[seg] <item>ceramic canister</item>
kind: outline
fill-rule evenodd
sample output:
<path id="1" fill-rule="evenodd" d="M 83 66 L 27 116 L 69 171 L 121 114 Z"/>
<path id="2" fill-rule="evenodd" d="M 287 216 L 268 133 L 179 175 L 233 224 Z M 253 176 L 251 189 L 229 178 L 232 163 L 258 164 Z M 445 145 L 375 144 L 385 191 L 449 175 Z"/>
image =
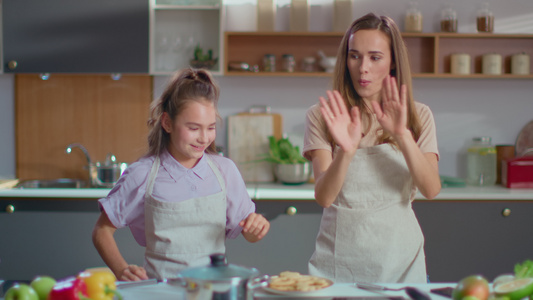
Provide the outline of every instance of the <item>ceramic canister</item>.
<path id="1" fill-rule="evenodd" d="M 491 54 L 487 54 L 483 55 L 482 60 L 482 72 L 483 74 L 492 75 L 500 75 L 502 72 L 502 57 L 500 54 L 490 53 Z"/>
<path id="2" fill-rule="evenodd" d="M 459 74 L 461 75 L 470 74 L 471 59 L 469 54 L 459 53 L 455 54 L 451 54 L 451 73 L 454 74 Z"/>
<path id="3" fill-rule="evenodd" d="M 525 53 L 520 53 L 512 56 L 511 61 L 511 70 L 512 74 L 519 75 L 528 75 L 530 72 L 530 56 Z"/>

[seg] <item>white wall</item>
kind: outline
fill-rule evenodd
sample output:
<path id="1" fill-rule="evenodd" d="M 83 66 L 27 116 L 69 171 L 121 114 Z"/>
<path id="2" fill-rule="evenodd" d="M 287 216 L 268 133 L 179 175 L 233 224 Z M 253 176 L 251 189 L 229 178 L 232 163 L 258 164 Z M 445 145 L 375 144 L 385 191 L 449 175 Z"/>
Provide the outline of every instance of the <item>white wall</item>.
<path id="1" fill-rule="evenodd" d="M 437 134 L 441 159 L 439 163 L 441 174 L 453 176 L 464 176 L 465 148 L 473 136 L 491 136 L 494 144 L 514 144 L 520 129 L 533 119 L 533 89 L 531 80 L 475 79 L 462 80 L 454 79 L 415 79 L 413 84 L 415 99 L 430 106 L 434 114 L 437 128 Z M 318 97 L 325 94 L 330 82 L 329 78 L 279 78 L 217 77 L 221 86 L 221 98 L 219 104 L 220 113 L 224 119 L 229 115 L 244 111 L 250 106 L 260 104 L 271 106 L 273 112 L 283 114 L 284 130 L 289 136 L 296 135 L 299 139 L 304 130 L 305 109 L 318 102 Z M 155 77 L 156 95 L 161 93 L 161 88 L 167 77 Z M 217 139 L 217 144 L 226 144 L 225 127 L 221 127 Z"/>
<path id="2" fill-rule="evenodd" d="M 414 79 L 414 92 L 416 100 L 429 105 L 435 116 L 439 146 L 441 154 L 440 168 L 441 174 L 453 176 L 464 176 L 464 148 L 472 137 L 482 135 L 492 136 L 494 144 L 514 144 L 520 129 L 533 119 L 533 80 L 499 79 Z M 331 79 L 325 78 L 217 77 L 221 86 L 220 113 L 225 118 L 229 115 L 244 111 L 253 104 L 270 105 L 273 112 L 280 113 L 284 116 L 284 131 L 299 140 L 304 130 L 305 109 L 318 101 L 318 96 L 324 95 Z M 0 133 L 0 178 L 13 177 L 15 172 L 14 131 L 13 79 L 12 75 L 0 75 L 0 122 L 2 129 Z M 498 1 L 489 1 L 495 16 L 495 32 L 517 33 L 533 33 L 533 0 L 521 0 Z M 424 31 L 429 32 L 437 31 L 439 21 L 438 14 L 444 3 L 452 3 L 458 12 L 459 32 L 475 32 L 474 21 L 476 8 L 482 1 L 465 0 L 449 0 L 445 2 L 438 0 L 418 0 L 424 16 Z M 408 4 L 408 0 L 354 0 L 354 17 L 359 17 L 370 11 L 389 15 L 394 18 L 401 27 L 404 12 Z M 321 11 L 316 9 L 316 0 L 309 0 L 313 6 L 313 31 L 327 31 L 327 8 Z M 154 77 L 154 97 L 159 96 L 168 77 Z M 216 143 L 225 145 L 227 139 L 222 126 Z M 282 14 L 278 18 L 277 29 L 284 30 L 287 23 Z M 246 20 L 236 25 L 228 21 L 228 26 L 248 26 L 251 21 Z M 228 5 L 236 0 L 226 0 Z M 230 4 L 228 11 L 233 9 Z"/>

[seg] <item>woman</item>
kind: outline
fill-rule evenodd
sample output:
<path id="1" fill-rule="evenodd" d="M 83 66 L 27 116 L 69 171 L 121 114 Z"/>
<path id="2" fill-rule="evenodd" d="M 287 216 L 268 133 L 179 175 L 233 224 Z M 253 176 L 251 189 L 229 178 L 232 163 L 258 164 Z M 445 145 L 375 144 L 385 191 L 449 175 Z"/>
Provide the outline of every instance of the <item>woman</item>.
<path id="1" fill-rule="evenodd" d="M 440 191 L 440 180 L 438 172 L 438 153 L 433 116 L 428 107 L 413 100 L 410 71 L 407 52 L 397 25 L 389 17 L 368 14 L 353 22 L 346 32 L 339 47 L 333 82 L 333 91 L 327 91 L 327 99 L 320 97 L 320 103 L 310 108 L 307 114 L 305 139 L 303 151 L 305 156 L 312 161 L 315 178 L 315 199 L 324 209 L 315 251 L 309 262 L 309 274 L 326 277 L 339 282 L 427 282 L 423 247 L 424 238 L 411 206 L 417 189 L 428 199 L 434 198 Z"/>
<path id="2" fill-rule="evenodd" d="M 102 211 L 93 231 L 93 242 L 102 258 L 119 280 L 126 281 L 153 278 L 159 279 L 176 277 L 181 270 L 189 267 L 208 265 L 210 254 L 225 252 L 225 238 L 236 238 L 241 233 L 248 242 L 256 242 L 262 239 L 269 230 L 270 224 L 263 216 L 255 213 L 255 206 L 248 195 L 244 182 L 235 164 L 230 160 L 216 154 L 214 141 L 216 136 L 217 106 L 219 88 L 209 72 L 204 70 L 185 69 L 175 74 L 160 98 L 154 101 L 151 108 L 152 116 L 149 122 L 151 129 L 148 138 L 149 153 L 127 169 L 107 197 L 99 200 Z M 120 227 L 129 227 L 138 244 L 146 247 L 144 267 L 128 264 L 121 254 L 113 237 L 114 232 Z"/>

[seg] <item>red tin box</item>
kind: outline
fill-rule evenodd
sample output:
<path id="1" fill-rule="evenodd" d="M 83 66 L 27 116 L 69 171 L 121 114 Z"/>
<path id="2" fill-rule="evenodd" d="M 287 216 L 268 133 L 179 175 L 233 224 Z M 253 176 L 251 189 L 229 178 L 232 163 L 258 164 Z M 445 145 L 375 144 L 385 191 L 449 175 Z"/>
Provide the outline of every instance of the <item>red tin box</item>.
<path id="1" fill-rule="evenodd" d="M 533 156 L 524 156 L 503 161 L 502 162 L 502 185 L 508 188 L 533 188 Z"/>

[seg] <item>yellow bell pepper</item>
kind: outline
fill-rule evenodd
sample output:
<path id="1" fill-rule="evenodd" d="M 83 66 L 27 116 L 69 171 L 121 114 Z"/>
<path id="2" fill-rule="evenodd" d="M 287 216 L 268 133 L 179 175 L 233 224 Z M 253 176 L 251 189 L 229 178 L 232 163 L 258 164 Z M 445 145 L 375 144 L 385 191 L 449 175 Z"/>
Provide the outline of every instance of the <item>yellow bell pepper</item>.
<path id="1" fill-rule="evenodd" d="M 118 299 L 122 299 L 121 295 L 117 292 L 115 282 L 116 278 L 111 272 L 105 271 L 86 271 L 79 274 L 78 278 L 80 278 L 86 283 L 87 287 L 87 293 L 90 299 L 95 300 L 113 300 L 115 295 L 116 295 Z"/>

